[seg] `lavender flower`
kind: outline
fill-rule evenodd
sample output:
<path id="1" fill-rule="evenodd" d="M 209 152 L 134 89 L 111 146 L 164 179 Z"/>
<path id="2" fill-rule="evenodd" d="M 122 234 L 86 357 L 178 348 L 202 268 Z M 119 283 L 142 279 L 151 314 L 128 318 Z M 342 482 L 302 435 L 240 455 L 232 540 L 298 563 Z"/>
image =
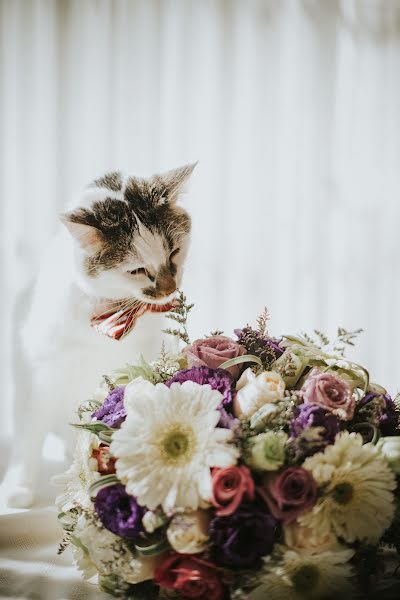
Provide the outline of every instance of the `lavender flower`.
<path id="1" fill-rule="evenodd" d="M 338 419 L 330 413 L 327 413 L 321 406 L 311 403 L 303 404 L 298 407 L 296 417 L 290 424 L 290 432 L 292 438 L 296 438 L 303 433 L 303 431 L 312 427 L 323 427 L 322 438 L 322 444 L 324 445 L 334 443 L 335 437 L 340 429 Z"/>
<path id="2" fill-rule="evenodd" d="M 127 494 L 123 485 L 118 484 L 103 488 L 98 492 L 95 501 L 95 509 L 100 520 L 104 526 L 106 528 L 118 536 L 128 538 L 135 538 L 142 530 L 142 518 L 145 512 L 143 508 L 138 505 L 136 499 L 132 496 Z"/>
<path id="3" fill-rule="evenodd" d="M 126 418 L 126 413 L 123 402 L 125 390 L 125 387 L 121 386 L 112 390 L 106 398 L 100 408 L 91 415 L 93 417 L 111 427 L 118 428 Z"/>
<path id="4" fill-rule="evenodd" d="M 211 521 L 209 533 L 213 546 L 213 552 L 218 563 L 225 566 L 243 568 L 256 566 L 262 556 L 269 554 L 272 550 L 275 541 L 277 529 L 277 520 L 261 505 L 257 502 L 244 502 L 233 515 L 222 517 L 216 517 Z"/>

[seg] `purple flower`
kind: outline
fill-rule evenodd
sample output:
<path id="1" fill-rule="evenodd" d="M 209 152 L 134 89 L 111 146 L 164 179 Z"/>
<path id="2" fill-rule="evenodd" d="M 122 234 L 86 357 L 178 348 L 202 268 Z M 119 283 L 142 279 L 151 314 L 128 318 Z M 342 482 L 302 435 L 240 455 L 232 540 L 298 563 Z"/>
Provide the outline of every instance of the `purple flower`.
<path id="1" fill-rule="evenodd" d="M 142 530 L 142 520 L 145 510 L 137 504 L 136 499 L 132 496 L 127 494 L 123 485 L 117 484 L 112 486 L 102 488 L 97 494 L 95 501 L 95 509 L 100 520 L 104 526 L 106 528 L 118 536 L 126 538 L 135 538 Z"/>
<path id="2" fill-rule="evenodd" d="M 279 340 L 266 336 L 263 337 L 259 332 L 257 336 L 259 342 L 265 346 L 269 346 L 275 353 L 277 359 L 285 352 L 285 348 L 281 347 Z M 239 338 L 240 343 L 243 332 L 249 331 L 249 327 L 247 327 L 243 329 L 238 328 L 234 330 L 235 335 Z"/>
<path id="3" fill-rule="evenodd" d="M 335 437 L 340 430 L 338 419 L 330 413 L 327 413 L 321 406 L 311 403 L 303 404 L 298 407 L 296 417 L 291 423 L 290 428 L 291 438 L 297 438 L 303 431 L 312 427 L 322 427 L 324 431 L 322 433 L 322 444 L 325 445 L 330 443 L 334 443 Z"/>
<path id="4" fill-rule="evenodd" d="M 240 420 L 235 417 L 227 411 L 224 407 L 220 406 L 218 409 L 220 413 L 220 419 L 218 423 L 218 427 L 222 428 L 231 429 L 235 435 L 235 433 L 239 433 L 240 425 Z"/>
<path id="5" fill-rule="evenodd" d="M 166 384 L 168 387 L 173 383 L 182 383 L 189 380 L 202 385 L 209 384 L 213 390 L 217 390 L 222 394 L 223 398 L 222 402 L 219 408 L 221 414 L 221 418 L 218 424 L 219 427 L 235 430 L 238 426 L 240 422 L 228 412 L 227 408 L 229 408 L 232 402 L 232 376 L 224 369 L 216 369 L 203 366 L 199 367 L 195 367 L 177 372 Z"/>
<path id="6" fill-rule="evenodd" d="M 370 392 L 363 397 L 359 402 L 357 406 L 357 412 L 364 412 L 369 413 L 365 420 L 371 422 L 377 426 L 379 426 L 382 435 L 386 436 L 399 435 L 399 417 L 392 399 L 388 394 L 384 395 L 381 395 L 374 392 Z M 361 417 L 359 413 L 357 417 Z"/>
<path id="7" fill-rule="evenodd" d="M 125 387 L 121 386 L 122 387 L 117 387 L 111 391 L 104 401 L 102 406 L 91 415 L 93 417 L 111 427 L 118 428 L 126 418 L 126 413 L 123 401 L 124 397 Z"/>
<path id="8" fill-rule="evenodd" d="M 269 554 L 272 550 L 276 535 L 278 524 L 276 519 L 261 505 L 257 502 L 246 502 L 240 505 L 236 512 L 229 516 L 223 517 L 216 517 L 211 521 L 209 533 L 212 542 L 215 559 L 219 564 L 229 567 L 236 567 L 241 568 L 254 567 L 258 565 L 261 557 Z"/>
<path id="9" fill-rule="evenodd" d="M 188 381 L 192 381 L 201 385 L 209 384 L 213 390 L 219 391 L 223 397 L 222 405 L 224 406 L 229 405 L 232 401 L 232 376 L 224 369 L 215 369 L 204 366 L 195 367 L 177 372 L 166 384 L 169 387 L 173 382 L 181 383 Z"/>

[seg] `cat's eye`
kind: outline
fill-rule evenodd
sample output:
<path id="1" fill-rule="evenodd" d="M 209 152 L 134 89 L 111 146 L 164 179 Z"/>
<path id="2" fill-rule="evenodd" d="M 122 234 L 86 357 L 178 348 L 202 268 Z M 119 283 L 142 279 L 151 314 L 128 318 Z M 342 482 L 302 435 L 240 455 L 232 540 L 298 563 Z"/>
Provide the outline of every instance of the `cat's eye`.
<path id="1" fill-rule="evenodd" d="M 134 275 L 143 275 L 147 276 L 147 272 L 145 268 L 136 268 L 138 269 L 130 270 L 128 272 L 129 274 Z"/>
<path id="2" fill-rule="evenodd" d="M 177 248 L 171 252 L 170 256 L 170 260 L 171 260 L 180 252 L 180 248 L 179 247 Z"/>

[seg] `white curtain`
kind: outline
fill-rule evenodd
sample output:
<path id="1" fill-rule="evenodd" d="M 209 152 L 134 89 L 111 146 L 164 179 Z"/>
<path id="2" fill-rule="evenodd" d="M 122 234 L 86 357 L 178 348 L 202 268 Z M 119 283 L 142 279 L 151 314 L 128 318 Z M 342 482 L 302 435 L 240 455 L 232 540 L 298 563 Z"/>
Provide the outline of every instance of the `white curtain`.
<path id="1" fill-rule="evenodd" d="M 192 249 L 186 272 L 185 291 L 196 304 L 191 323 L 192 335 L 198 336 L 220 327 L 230 334 L 233 328 L 253 320 L 265 305 L 270 309 L 272 334 L 321 328 L 331 335 L 337 326 L 366 329 L 354 354 L 370 368 L 373 377 L 395 392 L 400 381 L 397 350 L 400 337 L 399 295 L 400 147 L 400 1 L 394 0 L 133 0 L 0 0 L 0 80 L 1 318 L 2 431 L 11 432 L 10 351 L 16 323 L 12 311 L 16 294 L 32 277 L 64 205 L 91 177 L 115 167 L 138 174 L 148 174 L 194 160 L 200 160 L 185 202 L 192 215 L 194 227 Z"/>
<path id="2" fill-rule="evenodd" d="M 193 245 L 186 272 L 185 291 L 197 305 L 190 324 L 193 337 L 221 327 L 229 334 L 233 328 L 253 320 L 265 305 L 270 309 L 272 334 L 319 328 L 332 335 L 337 325 L 366 328 L 353 355 L 369 367 L 373 378 L 395 393 L 400 381 L 398 350 L 400 335 L 399 297 L 400 209 L 400 0 L 0 0 L 0 242 L 1 246 L 0 375 L 0 433 L 4 442 L 12 430 L 11 351 L 16 329 L 15 300 L 34 275 L 42 252 L 56 227 L 58 214 L 73 194 L 100 172 L 116 168 L 143 175 L 199 159 L 186 204 L 193 217 Z M 68 553 L 57 559 L 54 552 L 60 535 L 52 512 L 43 507 L 22 515 L 0 516 L 0 588 L 5 596 L 49 600 L 101 598 L 97 591 L 81 582 Z M 47 472 L 42 471 L 45 491 Z"/>

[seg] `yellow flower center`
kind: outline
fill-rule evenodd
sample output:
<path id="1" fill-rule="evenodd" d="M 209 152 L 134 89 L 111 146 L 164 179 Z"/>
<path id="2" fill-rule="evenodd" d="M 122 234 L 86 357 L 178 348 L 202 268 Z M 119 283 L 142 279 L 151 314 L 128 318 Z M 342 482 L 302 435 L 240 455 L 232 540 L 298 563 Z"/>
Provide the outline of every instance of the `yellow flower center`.
<path id="1" fill-rule="evenodd" d="M 344 505 L 349 503 L 353 497 L 353 487 L 349 482 L 344 482 L 336 485 L 332 490 L 332 494 L 334 501 L 340 504 Z"/>
<path id="2" fill-rule="evenodd" d="M 298 568 L 293 574 L 292 579 L 293 584 L 296 591 L 302 593 L 307 592 L 313 589 L 317 584 L 320 577 L 320 573 L 317 567 L 309 564 L 310 565 L 304 565 Z"/>
<path id="3" fill-rule="evenodd" d="M 166 462 L 174 464 L 183 464 L 188 462 L 192 456 L 195 443 L 195 437 L 191 428 L 180 424 L 173 425 L 161 434 L 160 447 L 163 458 Z"/>

